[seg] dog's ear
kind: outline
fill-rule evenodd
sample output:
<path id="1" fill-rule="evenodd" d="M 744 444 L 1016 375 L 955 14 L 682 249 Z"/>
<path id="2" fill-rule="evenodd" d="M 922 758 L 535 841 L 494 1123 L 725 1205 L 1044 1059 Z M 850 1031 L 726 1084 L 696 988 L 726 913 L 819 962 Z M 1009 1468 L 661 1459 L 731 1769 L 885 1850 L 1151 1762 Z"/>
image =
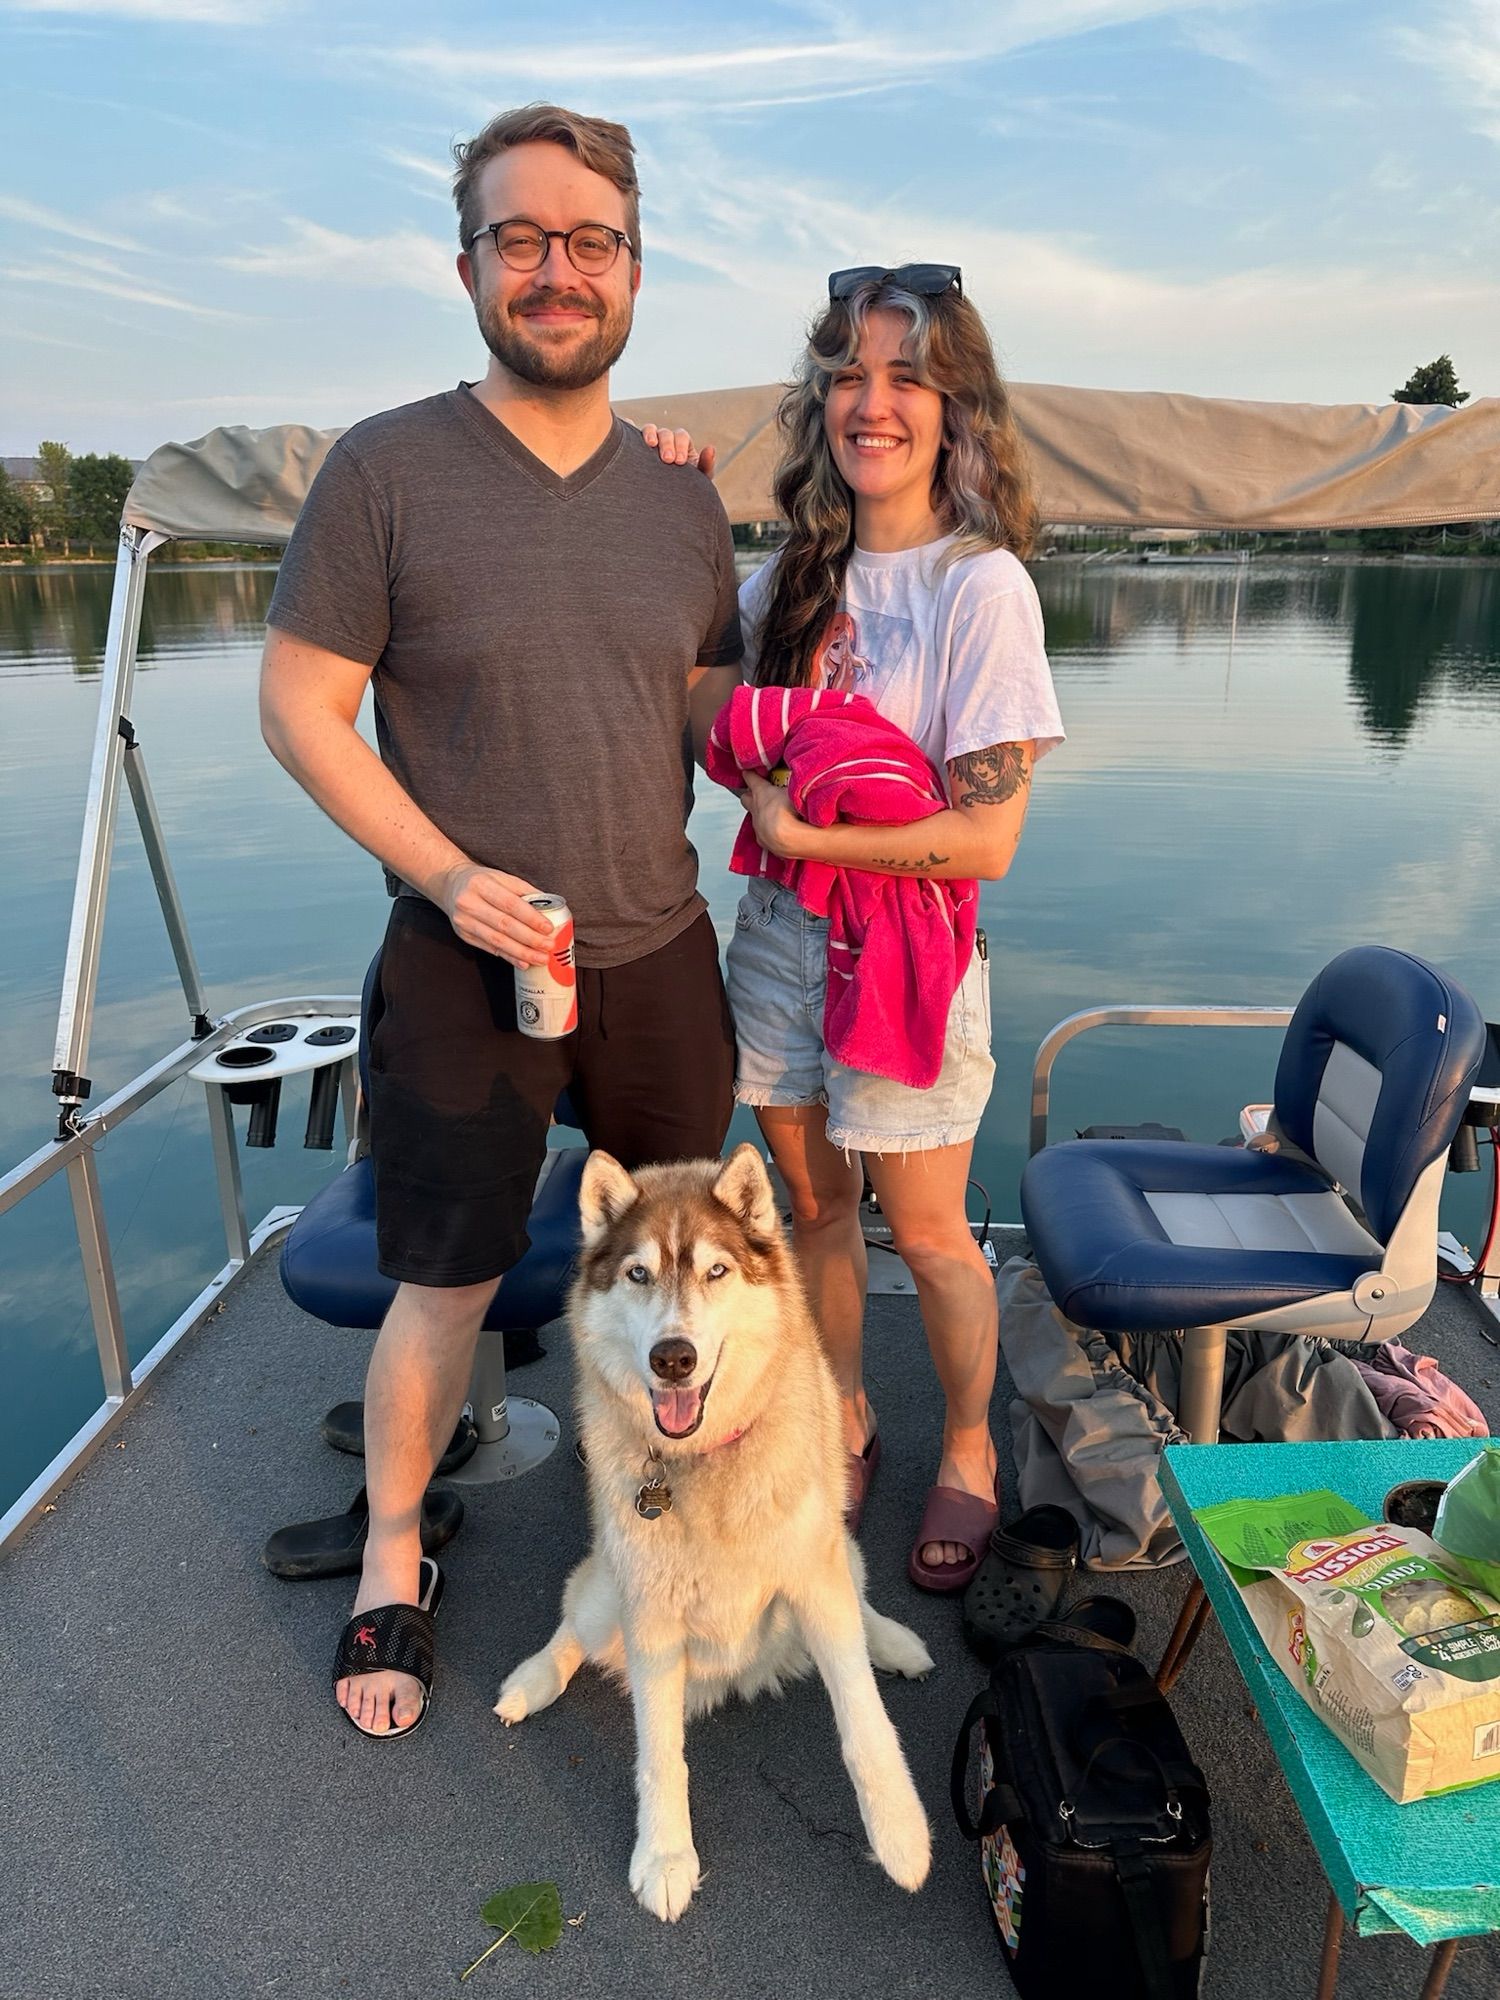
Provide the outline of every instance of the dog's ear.
<path id="1" fill-rule="evenodd" d="M 712 1196 L 738 1217 L 757 1235 L 767 1238 L 776 1236 L 778 1223 L 774 1192 L 763 1157 L 751 1142 L 739 1145 L 724 1165 L 712 1187 Z"/>
<path id="2" fill-rule="evenodd" d="M 611 1154 L 597 1148 L 590 1154 L 581 1177 L 579 1200 L 584 1247 L 591 1249 L 599 1242 L 611 1225 L 639 1199 L 640 1189 L 630 1175 Z"/>

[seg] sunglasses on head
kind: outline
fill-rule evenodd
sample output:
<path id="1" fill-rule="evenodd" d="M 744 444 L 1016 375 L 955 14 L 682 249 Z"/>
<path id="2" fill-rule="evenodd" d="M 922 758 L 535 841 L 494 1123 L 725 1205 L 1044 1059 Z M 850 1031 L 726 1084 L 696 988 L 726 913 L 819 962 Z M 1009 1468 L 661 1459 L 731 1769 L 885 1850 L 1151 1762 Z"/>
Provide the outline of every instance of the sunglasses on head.
<path id="1" fill-rule="evenodd" d="M 938 297 L 953 289 L 963 295 L 961 268 L 944 264 L 914 263 L 891 269 L 874 266 L 853 267 L 831 273 L 828 282 L 830 302 L 846 301 L 862 285 L 889 279 L 919 296 Z"/>

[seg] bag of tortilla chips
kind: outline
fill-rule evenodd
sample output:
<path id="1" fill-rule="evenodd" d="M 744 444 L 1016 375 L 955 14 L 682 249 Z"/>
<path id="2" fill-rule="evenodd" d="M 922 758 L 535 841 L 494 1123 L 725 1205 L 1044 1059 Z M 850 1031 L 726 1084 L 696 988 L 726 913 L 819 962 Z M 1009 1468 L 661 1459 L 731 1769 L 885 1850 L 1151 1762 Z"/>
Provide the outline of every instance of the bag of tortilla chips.
<path id="1" fill-rule="evenodd" d="M 1230 1570 L 1267 1648 L 1302 1696 L 1394 1800 L 1404 1802 L 1500 1777 L 1500 1602 L 1467 1580 L 1435 1541 L 1413 1529 L 1370 1521 L 1338 1495 L 1325 1492 L 1221 1503 L 1196 1516 Z"/>

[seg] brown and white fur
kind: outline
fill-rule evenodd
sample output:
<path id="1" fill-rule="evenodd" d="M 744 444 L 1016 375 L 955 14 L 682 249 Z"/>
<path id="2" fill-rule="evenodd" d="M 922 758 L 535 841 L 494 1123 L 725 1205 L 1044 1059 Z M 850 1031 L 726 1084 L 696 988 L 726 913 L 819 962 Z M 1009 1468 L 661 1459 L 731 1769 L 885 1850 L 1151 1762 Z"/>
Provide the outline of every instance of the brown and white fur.
<path id="1" fill-rule="evenodd" d="M 915 1678 L 933 1666 L 918 1636 L 868 1606 L 861 1555 L 844 1528 L 846 1457 L 833 1381 L 780 1227 L 765 1163 L 746 1143 L 729 1160 L 646 1168 L 633 1177 L 605 1152 L 591 1154 L 581 1184 L 583 1255 L 568 1307 L 577 1354 L 579 1423 L 585 1450 L 594 1546 L 564 1586 L 561 1623 L 549 1644 L 506 1677 L 495 1710 L 510 1725 L 551 1704 L 586 1659 L 624 1677 L 633 1702 L 637 1737 L 638 1832 L 628 1880 L 643 1907 L 672 1922 L 686 1909 L 701 1876 L 689 1815 L 684 1722 L 731 1697 L 774 1691 L 816 1666 L 831 1696 L 841 1747 L 876 1860 L 902 1888 L 918 1889 L 930 1868 L 930 1829 L 873 1676 L 872 1665 Z M 636 1510 L 656 1452 L 671 1490 L 671 1508 L 650 1520 Z"/>

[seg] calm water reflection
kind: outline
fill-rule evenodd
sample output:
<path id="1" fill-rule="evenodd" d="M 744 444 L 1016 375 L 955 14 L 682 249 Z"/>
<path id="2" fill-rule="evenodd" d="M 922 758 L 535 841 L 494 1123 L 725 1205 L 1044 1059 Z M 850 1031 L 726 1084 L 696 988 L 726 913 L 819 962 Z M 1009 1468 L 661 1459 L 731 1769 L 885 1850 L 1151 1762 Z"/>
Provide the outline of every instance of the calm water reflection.
<path id="1" fill-rule="evenodd" d="M 975 1157 L 999 1216 L 1015 1214 L 1031 1056 L 1058 1018 L 1096 1001 L 1291 1000 L 1332 953 L 1358 940 L 1396 942 L 1440 961 L 1500 1014 L 1492 733 L 1500 712 L 1500 569 L 1414 565 L 1255 565 L 1246 571 L 1042 564 L 1037 573 L 1070 744 L 1043 766 L 1018 865 L 983 898 L 993 949 L 998 1086 Z M 255 722 L 255 666 L 273 569 L 200 565 L 151 571 L 134 712 L 211 997 L 218 1008 L 280 993 L 353 990 L 380 934 L 386 908 L 376 869 L 319 815 L 262 750 Z M 110 592 L 109 569 L 0 570 L 0 1018 L 0 1169 L 46 1139 L 53 1125 L 47 1080 Z M 84 1292 L 73 1271 L 66 1203 L 57 1185 L 0 1223 L 0 1283 L 9 1394 L 0 1417 L 0 1506 L 25 1484 L 99 1398 Z M 201 1100 L 181 1086 L 100 1149 L 127 1323 L 139 1353 L 222 1259 Z M 1158 1116 L 1210 1141 L 1234 1130 L 1239 1103 L 1268 1096 L 1276 1036 L 1110 1032 L 1075 1043 L 1057 1071 L 1053 1129 Z M 184 1032 L 184 1010 L 144 861 L 127 811 L 121 825 L 91 1068 L 100 1097 Z M 245 1159 L 250 1212 L 308 1197 L 330 1160 L 299 1149 L 301 1101 L 288 1089 L 278 1150 Z M 723 866 L 739 815 L 729 795 L 701 793 L 692 825 L 716 922 L 727 932 L 736 895 Z M 1479 1187 L 1450 1179 L 1444 1217 L 1464 1236 L 1478 1233 Z M 366 1343 L 350 1340 L 350 1393 L 357 1391 Z"/>

